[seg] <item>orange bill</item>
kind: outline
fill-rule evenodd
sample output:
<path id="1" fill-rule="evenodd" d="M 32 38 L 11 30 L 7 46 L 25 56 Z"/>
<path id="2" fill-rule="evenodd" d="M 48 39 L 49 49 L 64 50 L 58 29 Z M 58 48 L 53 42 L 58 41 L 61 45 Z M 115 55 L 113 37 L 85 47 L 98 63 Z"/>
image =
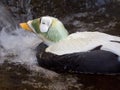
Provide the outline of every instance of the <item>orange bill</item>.
<path id="1" fill-rule="evenodd" d="M 27 23 L 21 23 L 19 24 L 22 29 L 33 32 L 33 30 L 29 27 Z"/>

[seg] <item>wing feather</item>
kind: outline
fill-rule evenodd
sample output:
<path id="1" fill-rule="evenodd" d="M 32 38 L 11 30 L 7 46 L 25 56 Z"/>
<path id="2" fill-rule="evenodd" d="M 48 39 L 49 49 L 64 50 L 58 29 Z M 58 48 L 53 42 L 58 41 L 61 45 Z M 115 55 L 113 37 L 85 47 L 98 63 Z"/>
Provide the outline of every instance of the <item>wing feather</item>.
<path id="1" fill-rule="evenodd" d="M 112 42 L 110 41 L 116 41 L 120 42 L 120 37 L 114 36 L 108 34 L 97 32 L 78 32 L 70 35 L 65 39 L 57 43 L 50 46 L 46 49 L 46 52 L 55 53 L 53 54 L 61 55 L 73 53 L 80 52 L 86 52 L 92 50 L 97 47 L 102 45 L 101 49 L 103 50 L 110 51 L 120 56 L 120 43 Z"/>

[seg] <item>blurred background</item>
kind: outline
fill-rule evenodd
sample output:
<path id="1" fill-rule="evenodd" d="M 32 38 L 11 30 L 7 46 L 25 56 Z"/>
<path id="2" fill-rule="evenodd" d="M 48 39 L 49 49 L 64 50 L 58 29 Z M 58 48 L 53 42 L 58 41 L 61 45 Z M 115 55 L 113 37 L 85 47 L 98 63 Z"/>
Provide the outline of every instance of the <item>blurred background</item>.
<path id="1" fill-rule="evenodd" d="M 88 31 L 95 31 L 93 30 L 101 31 L 113 34 L 117 34 L 119 35 L 120 33 L 115 29 L 118 29 L 120 26 L 120 8 L 120 0 L 46 0 L 8 0 L 0 0 L 11 13 L 17 21 L 21 22 L 36 18 L 46 15 L 48 15 L 56 17 L 63 21 L 63 22 L 70 32 L 81 31 L 87 30 Z M 113 29 L 114 27 L 114 31 Z M 117 31 L 117 33 L 115 32 Z"/>

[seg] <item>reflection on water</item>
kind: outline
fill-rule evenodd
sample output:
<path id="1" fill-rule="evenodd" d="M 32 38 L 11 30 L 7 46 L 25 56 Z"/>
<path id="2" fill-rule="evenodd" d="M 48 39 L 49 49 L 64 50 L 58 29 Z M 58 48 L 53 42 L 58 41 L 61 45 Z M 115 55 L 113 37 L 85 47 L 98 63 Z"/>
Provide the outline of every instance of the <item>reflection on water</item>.
<path id="1" fill-rule="evenodd" d="M 17 28 L 16 24 L 21 21 L 25 21 L 30 19 L 39 17 L 43 15 L 51 15 L 57 17 L 61 20 L 62 20 L 66 27 L 69 31 L 71 33 L 78 31 L 99 31 L 108 33 L 120 36 L 120 24 L 119 9 L 115 9 L 119 7 L 120 7 L 118 3 L 114 3 L 119 0 L 60 0 L 62 1 L 56 0 L 17 0 L 19 1 L 13 0 L 5 0 L 3 1 L 1 0 L 4 4 L 6 8 L 12 12 L 11 15 L 6 10 L 3 5 L 0 8 L 1 17 L 0 18 L 0 74 L 0 90 L 55 90 L 120 90 L 120 76 L 118 75 L 99 75 L 93 74 L 95 75 L 85 74 L 76 75 L 66 74 L 58 74 L 52 71 L 47 70 L 38 66 L 36 60 L 35 53 L 36 53 L 35 49 L 36 47 L 41 41 L 38 37 L 31 33 L 23 31 L 24 30 Z"/>

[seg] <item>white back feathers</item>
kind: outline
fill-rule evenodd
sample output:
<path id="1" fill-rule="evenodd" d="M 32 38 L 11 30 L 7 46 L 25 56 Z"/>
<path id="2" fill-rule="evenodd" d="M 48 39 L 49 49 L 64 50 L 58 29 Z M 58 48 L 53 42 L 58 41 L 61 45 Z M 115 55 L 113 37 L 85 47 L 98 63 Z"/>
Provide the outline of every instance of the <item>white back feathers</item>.
<path id="1" fill-rule="evenodd" d="M 120 43 L 112 42 L 110 41 L 120 41 L 120 37 L 109 35 L 104 33 L 96 32 L 78 32 L 80 33 L 75 33 L 70 35 L 65 39 L 57 43 L 50 46 L 46 49 L 46 52 L 54 53 L 55 54 L 60 55 L 74 53 L 80 52 L 84 52 L 89 51 L 101 45 L 102 46 L 101 49 L 104 50 L 112 52 L 120 56 Z"/>

